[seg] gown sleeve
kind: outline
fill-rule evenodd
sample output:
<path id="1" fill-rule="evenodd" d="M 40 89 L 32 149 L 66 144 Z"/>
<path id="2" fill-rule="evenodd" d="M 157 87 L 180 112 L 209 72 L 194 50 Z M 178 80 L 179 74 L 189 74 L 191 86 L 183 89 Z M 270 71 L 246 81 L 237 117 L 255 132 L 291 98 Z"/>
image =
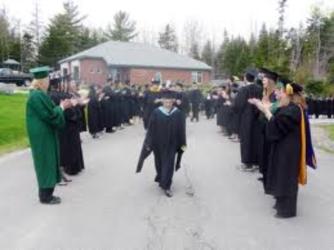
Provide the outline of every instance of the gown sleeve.
<path id="1" fill-rule="evenodd" d="M 35 95 L 32 95 L 28 102 L 28 103 L 40 119 L 55 128 L 61 128 L 64 126 L 65 122 L 64 118 L 63 111 L 59 106 L 55 106 L 47 95 L 39 94 L 36 93 Z"/>
<path id="2" fill-rule="evenodd" d="M 301 118 L 301 115 L 299 107 L 295 105 L 290 105 L 288 106 L 280 109 L 269 121 L 266 127 L 266 134 L 269 141 L 278 141 L 283 138 L 289 133 L 299 127 Z"/>
<path id="3" fill-rule="evenodd" d="M 137 173 L 141 172 L 142 169 L 144 164 L 145 159 L 151 154 L 153 146 L 153 136 L 155 124 L 155 112 L 153 112 L 150 119 L 148 128 L 146 134 L 146 135 L 141 151 L 137 165 L 136 172 Z"/>

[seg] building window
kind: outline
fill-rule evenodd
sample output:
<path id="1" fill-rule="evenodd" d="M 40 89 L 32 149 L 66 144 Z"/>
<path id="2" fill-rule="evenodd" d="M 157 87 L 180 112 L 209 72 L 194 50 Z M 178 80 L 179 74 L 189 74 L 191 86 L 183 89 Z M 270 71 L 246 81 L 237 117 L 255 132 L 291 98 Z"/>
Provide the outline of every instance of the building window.
<path id="1" fill-rule="evenodd" d="M 99 69 L 98 67 L 96 71 L 99 75 L 101 72 L 100 67 Z"/>
<path id="2" fill-rule="evenodd" d="M 78 66 L 74 66 L 73 69 L 73 80 L 75 80 L 75 81 L 79 80 L 79 67 Z"/>
<path id="3" fill-rule="evenodd" d="M 203 75 L 202 72 L 198 71 L 192 71 L 191 75 L 192 77 L 192 82 L 201 83 L 202 83 L 203 79 Z"/>
<path id="4" fill-rule="evenodd" d="M 94 68 L 91 68 L 90 71 L 91 74 L 95 73 L 94 72 Z"/>

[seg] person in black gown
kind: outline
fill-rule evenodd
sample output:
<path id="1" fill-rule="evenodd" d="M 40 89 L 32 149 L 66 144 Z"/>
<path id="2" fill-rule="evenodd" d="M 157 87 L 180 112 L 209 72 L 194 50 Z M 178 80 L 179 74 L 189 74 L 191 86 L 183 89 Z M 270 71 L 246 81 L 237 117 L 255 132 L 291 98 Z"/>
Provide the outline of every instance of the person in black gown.
<path id="1" fill-rule="evenodd" d="M 103 120 L 102 115 L 103 117 L 101 106 L 101 96 L 99 91 L 95 85 L 91 85 L 90 88 L 88 98 L 89 96 L 88 111 L 88 126 L 89 132 L 92 136 L 94 139 L 98 138 L 98 133 L 103 131 Z"/>
<path id="2" fill-rule="evenodd" d="M 180 158 L 186 146 L 186 122 L 184 113 L 174 106 L 175 97 L 175 93 L 167 90 L 162 93 L 162 101 L 163 105 L 157 108 L 152 112 L 142 150 L 137 168 L 137 172 L 141 171 L 143 164 L 145 158 L 153 151 L 155 161 L 156 175 L 155 181 L 159 183 L 159 185 L 167 197 L 171 197 L 173 194 L 171 190 L 172 180 L 175 170 L 179 169 L 180 165 Z M 177 160 L 175 160 L 177 154 Z"/>
<path id="3" fill-rule="evenodd" d="M 305 111 L 306 105 L 301 93 L 303 89 L 300 85 L 293 83 L 292 84 L 283 82 L 279 90 L 274 91 L 279 102 L 279 106 L 274 115 L 269 106 L 265 104 L 258 99 L 250 99 L 249 102 L 255 105 L 265 116 L 268 121 L 266 128 L 266 135 L 271 144 L 268 164 L 266 189 L 268 193 L 275 197 L 276 203 L 274 207 L 277 211 L 275 217 L 280 218 L 286 218 L 295 217 L 297 213 L 297 204 L 298 184 L 305 185 L 307 180 L 306 165 L 316 167 L 314 154 L 311 144 L 309 133 L 309 125 Z M 312 161 L 308 160 L 311 156 Z"/>
<path id="4" fill-rule="evenodd" d="M 158 80 L 152 80 L 152 86 L 146 91 L 145 91 L 143 99 L 143 116 L 144 128 L 147 129 L 149 123 L 150 117 L 153 111 L 156 108 L 161 104 L 160 99 L 160 81 Z"/>
<path id="5" fill-rule="evenodd" d="M 64 112 L 65 122 L 65 127 L 61 130 L 59 134 L 60 144 L 60 163 L 63 168 L 65 173 L 69 175 L 76 175 L 81 172 L 84 168 L 84 163 L 81 142 L 80 134 L 82 117 L 81 108 L 81 99 L 77 97 L 75 93 L 76 89 L 76 83 L 72 82 L 67 84 L 67 88 L 63 95 L 62 99 L 71 99 L 72 103 L 72 107 L 68 109 Z"/>
<path id="6" fill-rule="evenodd" d="M 248 99 L 253 98 L 262 99 L 262 93 L 263 91 L 261 86 L 254 83 L 257 73 L 255 70 L 250 70 L 245 73 L 244 78 L 246 85 L 240 89 L 236 98 L 235 103 L 235 108 L 236 112 L 240 114 L 240 126 L 239 130 L 240 144 L 240 148 L 242 167 L 245 170 L 253 170 L 255 165 L 259 165 L 257 141 L 260 136 L 259 134 L 261 132 L 259 128 L 258 119 L 259 113 L 258 109 L 249 103 L 248 104 Z"/>
<path id="7" fill-rule="evenodd" d="M 194 82 L 193 85 L 193 90 L 190 91 L 189 98 L 191 103 L 191 107 L 192 115 L 191 119 L 192 123 L 195 119 L 197 123 L 199 121 L 199 117 L 200 107 L 203 97 L 201 92 L 196 82 Z"/>

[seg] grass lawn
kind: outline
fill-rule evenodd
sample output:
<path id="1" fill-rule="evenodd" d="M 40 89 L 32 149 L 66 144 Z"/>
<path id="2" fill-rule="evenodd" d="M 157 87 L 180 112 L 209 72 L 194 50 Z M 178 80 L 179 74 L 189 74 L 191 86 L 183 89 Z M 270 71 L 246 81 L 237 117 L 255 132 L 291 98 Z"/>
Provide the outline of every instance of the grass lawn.
<path id="1" fill-rule="evenodd" d="M 324 126 L 328 134 L 330 139 L 333 141 L 334 141 L 334 125 L 327 125 L 325 126 Z"/>
<path id="2" fill-rule="evenodd" d="M 25 119 L 25 107 L 26 103 L 27 95 L 23 94 L 6 95 L 0 93 L 0 154 L 2 154 L 19 149 L 24 148 L 28 146 L 28 140 L 26 136 Z"/>

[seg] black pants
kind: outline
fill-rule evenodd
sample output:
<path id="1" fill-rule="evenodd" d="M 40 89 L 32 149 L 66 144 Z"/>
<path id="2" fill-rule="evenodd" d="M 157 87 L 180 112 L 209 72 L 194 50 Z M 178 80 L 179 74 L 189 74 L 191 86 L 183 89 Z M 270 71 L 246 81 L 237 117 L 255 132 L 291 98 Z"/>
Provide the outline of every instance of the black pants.
<path id="1" fill-rule="evenodd" d="M 171 188 L 174 172 L 175 158 L 176 152 L 154 152 L 155 165 L 157 174 L 155 181 L 159 183 L 159 185 L 162 189 L 167 190 Z"/>
<path id="2" fill-rule="evenodd" d="M 52 199 L 54 190 L 54 188 L 40 188 L 39 191 L 39 196 L 40 202 L 48 202 Z"/>
<path id="3" fill-rule="evenodd" d="M 199 105 L 196 104 L 192 106 L 192 116 L 191 120 L 192 122 L 195 118 L 198 123 L 199 119 Z"/>
<path id="4" fill-rule="evenodd" d="M 276 197 L 276 204 L 277 214 L 283 217 L 292 217 L 296 216 L 297 204 L 297 195 L 293 195 L 295 196 L 288 196 Z"/>

